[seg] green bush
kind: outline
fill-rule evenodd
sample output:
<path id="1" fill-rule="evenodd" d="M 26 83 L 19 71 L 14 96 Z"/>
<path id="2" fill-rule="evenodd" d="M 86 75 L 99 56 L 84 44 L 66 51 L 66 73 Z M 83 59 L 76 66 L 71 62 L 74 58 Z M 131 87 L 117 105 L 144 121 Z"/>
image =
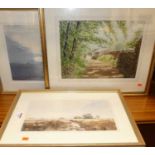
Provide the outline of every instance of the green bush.
<path id="1" fill-rule="evenodd" d="M 117 59 L 114 58 L 114 56 L 109 54 L 110 55 L 103 55 L 98 57 L 98 60 L 107 65 L 109 65 L 115 67 L 117 63 Z"/>

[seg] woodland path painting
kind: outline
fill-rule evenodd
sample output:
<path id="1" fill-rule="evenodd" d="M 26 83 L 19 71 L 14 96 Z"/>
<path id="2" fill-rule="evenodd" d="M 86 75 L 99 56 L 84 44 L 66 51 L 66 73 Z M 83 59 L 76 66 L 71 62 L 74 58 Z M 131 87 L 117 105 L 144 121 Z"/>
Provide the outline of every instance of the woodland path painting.
<path id="1" fill-rule="evenodd" d="M 60 36 L 61 60 L 61 72 L 62 78 L 92 78 L 90 79 L 97 78 L 134 78 L 136 74 L 137 67 L 139 54 L 143 35 L 144 23 L 141 21 L 130 21 L 120 20 L 91 21 L 87 20 L 77 21 L 65 20 L 59 22 Z"/>

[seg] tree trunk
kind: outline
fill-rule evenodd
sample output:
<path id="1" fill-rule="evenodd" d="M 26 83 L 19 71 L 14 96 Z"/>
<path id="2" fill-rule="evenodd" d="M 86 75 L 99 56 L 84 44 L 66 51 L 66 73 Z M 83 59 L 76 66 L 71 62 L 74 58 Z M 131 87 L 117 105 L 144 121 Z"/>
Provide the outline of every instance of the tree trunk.
<path id="1" fill-rule="evenodd" d="M 75 53 L 74 53 L 76 49 L 77 45 L 77 35 L 73 40 L 72 48 L 70 54 L 70 59 L 72 60 L 74 57 Z M 77 34 L 80 26 L 80 21 L 77 21 L 76 28 L 76 32 Z"/>
<path id="2" fill-rule="evenodd" d="M 63 54 L 64 58 L 67 56 L 66 51 L 67 47 L 67 43 L 69 34 L 70 26 L 71 23 L 69 22 L 68 21 L 67 26 L 65 35 L 65 39 L 63 49 Z"/>

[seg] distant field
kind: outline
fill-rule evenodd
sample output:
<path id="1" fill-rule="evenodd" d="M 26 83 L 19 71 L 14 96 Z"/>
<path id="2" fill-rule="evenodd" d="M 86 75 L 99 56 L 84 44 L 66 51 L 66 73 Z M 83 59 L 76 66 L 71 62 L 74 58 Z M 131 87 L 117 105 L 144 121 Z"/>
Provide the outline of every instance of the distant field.
<path id="1" fill-rule="evenodd" d="M 103 130 L 115 130 L 117 129 L 115 124 L 114 120 L 110 119 L 62 119 L 44 120 L 36 120 L 30 119 L 32 120 L 25 120 L 24 125 L 23 123 L 22 131 L 73 131 L 71 130 L 78 131 L 86 131 Z"/>

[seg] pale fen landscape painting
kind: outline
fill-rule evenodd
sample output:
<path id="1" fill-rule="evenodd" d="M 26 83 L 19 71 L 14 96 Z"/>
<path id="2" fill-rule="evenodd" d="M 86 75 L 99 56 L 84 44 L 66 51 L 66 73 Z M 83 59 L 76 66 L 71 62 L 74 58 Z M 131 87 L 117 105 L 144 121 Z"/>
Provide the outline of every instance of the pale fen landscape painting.
<path id="1" fill-rule="evenodd" d="M 77 78 L 82 79 L 87 78 L 91 79 L 98 78 L 134 78 L 136 74 L 137 67 L 140 50 L 142 39 L 143 38 L 144 22 L 142 21 L 136 21 L 114 20 L 92 21 L 88 20 L 76 21 L 69 20 L 59 21 L 60 37 L 61 63 L 61 72 L 62 78 Z"/>
<path id="2" fill-rule="evenodd" d="M 39 80 L 39 81 L 43 80 L 43 74 L 42 55 L 41 49 L 40 36 L 39 27 L 36 25 L 9 25 L 5 25 L 4 28 L 4 32 L 8 54 L 11 72 L 12 74 L 12 79 L 15 80 Z"/>
<path id="3" fill-rule="evenodd" d="M 31 103 L 29 108 L 26 114 L 26 118 L 25 119 L 21 130 L 24 131 L 91 131 L 102 130 L 100 131 L 107 130 L 117 130 L 116 124 L 114 120 L 114 116 L 112 111 L 111 108 L 106 101 L 95 100 L 93 101 L 89 100 L 83 101 L 78 100 L 76 101 L 67 100 L 63 101 L 59 100 L 55 100 L 57 101 L 46 101 L 46 105 L 42 102 Z"/>

